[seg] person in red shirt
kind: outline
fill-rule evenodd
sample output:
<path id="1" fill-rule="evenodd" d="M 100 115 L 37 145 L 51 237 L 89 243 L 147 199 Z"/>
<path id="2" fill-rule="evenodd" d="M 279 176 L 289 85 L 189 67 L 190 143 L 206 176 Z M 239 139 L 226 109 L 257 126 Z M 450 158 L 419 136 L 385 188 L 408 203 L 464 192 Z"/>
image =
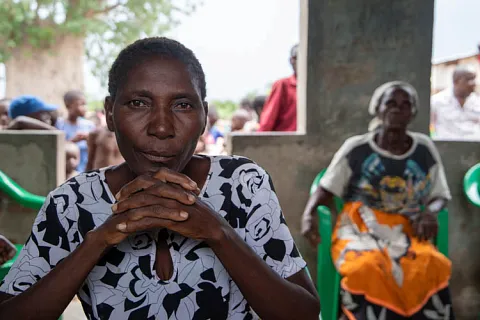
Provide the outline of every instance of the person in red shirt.
<path id="1" fill-rule="evenodd" d="M 278 80 L 273 84 L 271 93 L 265 104 L 260 117 L 260 125 L 258 131 L 296 131 L 297 125 L 297 86 L 297 59 L 298 45 L 296 45 L 291 49 L 290 56 L 290 63 L 292 66 L 294 73 L 292 76 Z"/>

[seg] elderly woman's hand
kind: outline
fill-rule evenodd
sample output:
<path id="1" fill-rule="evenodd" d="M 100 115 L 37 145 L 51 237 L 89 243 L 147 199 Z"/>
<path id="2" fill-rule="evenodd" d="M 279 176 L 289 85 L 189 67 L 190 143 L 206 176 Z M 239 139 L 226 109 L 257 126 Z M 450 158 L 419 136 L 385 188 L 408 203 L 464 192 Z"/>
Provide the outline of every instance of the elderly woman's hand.
<path id="1" fill-rule="evenodd" d="M 316 248 L 321 242 L 321 238 L 318 229 L 318 216 L 315 211 L 314 213 L 305 213 L 302 215 L 301 226 L 301 232 L 303 236 L 307 239 L 312 247 Z"/>
<path id="2" fill-rule="evenodd" d="M 132 233 L 154 229 L 167 228 L 177 232 L 186 237 L 205 240 L 218 238 L 221 226 L 225 224 L 224 220 L 201 201 L 197 197 L 199 190 L 196 183 L 184 175 L 165 168 L 160 170 L 153 176 L 144 175 L 137 178 L 122 188 L 116 196 L 118 202 L 112 207 L 113 215 L 99 228 L 102 233 L 107 246 L 116 245 Z"/>
<path id="3" fill-rule="evenodd" d="M 426 210 L 418 215 L 413 221 L 413 227 L 415 234 L 421 241 L 425 241 L 433 238 L 437 235 L 438 231 L 438 224 L 437 215 Z"/>

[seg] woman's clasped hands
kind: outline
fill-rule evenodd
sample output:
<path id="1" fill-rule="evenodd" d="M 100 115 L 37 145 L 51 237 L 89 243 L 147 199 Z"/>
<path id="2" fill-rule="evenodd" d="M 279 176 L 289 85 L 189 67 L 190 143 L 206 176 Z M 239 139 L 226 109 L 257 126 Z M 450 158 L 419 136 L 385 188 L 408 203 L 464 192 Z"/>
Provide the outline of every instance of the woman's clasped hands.
<path id="1" fill-rule="evenodd" d="M 201 240 L 216 240 L 221 236 L 222 228 L 226 223 L 224 219 L 198 198 L 200 190 L 195 182 L 185 175 L 166 168 L 162 168 L 154 174 L 147 174 L 139 176 L 121 189 L 115 197 L 117 201 L 112 207 L 113 214 L 99 227 L 95 231 L 100 234 L 107 247 L 118 244 L 131 234 L 144 231 L 165 228 L 177 232 L 185 237 Z"/>

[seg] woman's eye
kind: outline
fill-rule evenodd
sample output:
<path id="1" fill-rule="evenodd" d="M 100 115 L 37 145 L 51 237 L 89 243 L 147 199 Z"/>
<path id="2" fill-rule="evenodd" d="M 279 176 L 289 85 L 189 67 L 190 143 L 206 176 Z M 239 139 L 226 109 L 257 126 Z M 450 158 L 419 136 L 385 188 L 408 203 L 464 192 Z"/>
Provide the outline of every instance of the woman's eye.
<path id="1" fill-rule="evenodd" d="M 395 101 L 388 101 L 386 104 L 386 106 L 390 108 L 397 107 L 397 105 Z"/>
<path id="2" fill-rule="evenodd" d="M 179 103 L 175 105 L 175 109 L 185 110 L 189 110 L 193 109 L 193 107 L 190 103 L 182 102 L 180 103 Z"/>
<path id="3" fill-rule="evenodd" d="M 136 108 L 140 108 L 147 107 L 147 105 L 144 101 L 138 100 L 133 100 L 129 102 L 128 105 L 130 107 Z"/>

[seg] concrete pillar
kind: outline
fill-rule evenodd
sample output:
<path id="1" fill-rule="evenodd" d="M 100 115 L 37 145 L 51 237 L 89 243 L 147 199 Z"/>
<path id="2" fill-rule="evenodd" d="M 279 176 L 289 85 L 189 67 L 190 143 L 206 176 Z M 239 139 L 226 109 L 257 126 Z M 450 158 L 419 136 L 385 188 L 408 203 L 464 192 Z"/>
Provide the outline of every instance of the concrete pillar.
<path id="1" fill-rule="evenodd" d="M 64 144 L 65 138 L 63 132 L 59 131 L 0 131 L 0 169 L 27 191 L 38 195 L 45 196 L 59 185 L 65 181 L 65 159 Z M 24 243 L 30 234 L 31 228 L 38 211 L 23 207 L 4 194 L 0 191 L 0 233 L 15 243 Z"/>
<path id="2" fill-rule="evenodd" d="M 300 83 L 306 88 L 306 92 L 299 87 L 299 94 L 306 94 L 306 119 L 307 135 L 315 135 L 337 144 L 353 134 L 365 132 L 370 117 L 366 111 L 373 90 L 382 83 L 396 79 L 408 81 L 419 91 L 422 107 L 413 128 L 417 131 L 427 132 L 429 119 L 428 107 L 429 103 L 434 0 L 423 1 L 367 0 L 354 1 L 346 0 L 318 0 L 314 1 L 302 0 L 302 9 L 308 10 L 308 20 L 300 22 L 308 25 L 306 83 Z"/>

